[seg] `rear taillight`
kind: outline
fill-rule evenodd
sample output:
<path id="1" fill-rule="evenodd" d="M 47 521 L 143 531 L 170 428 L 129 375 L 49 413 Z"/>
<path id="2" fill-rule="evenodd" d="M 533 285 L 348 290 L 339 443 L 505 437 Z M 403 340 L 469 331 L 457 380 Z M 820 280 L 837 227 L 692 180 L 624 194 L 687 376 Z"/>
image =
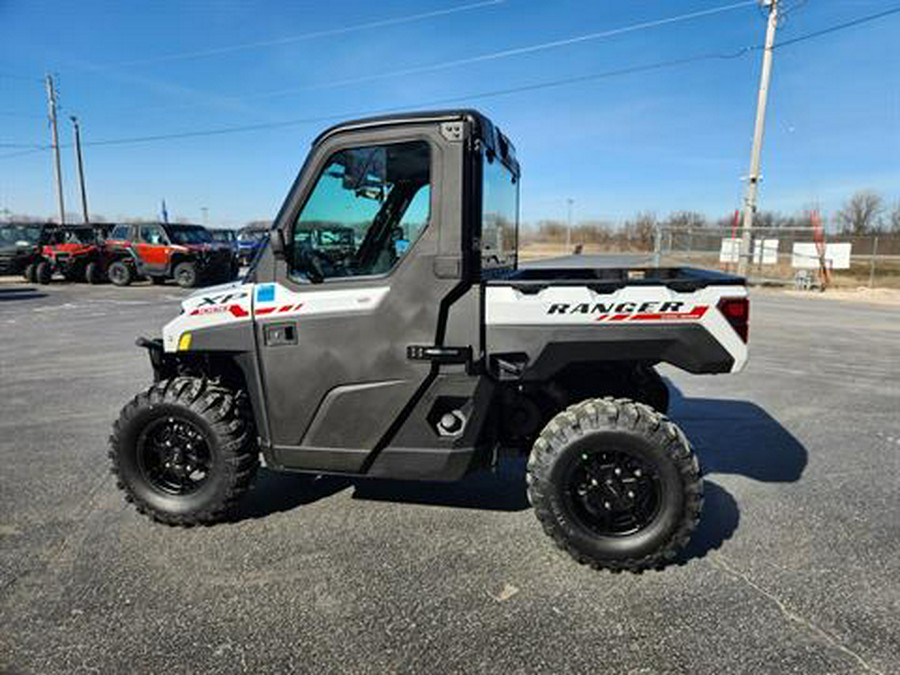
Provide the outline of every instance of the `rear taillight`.
<path id="1" fill-rule="evenodd" d="M 739 298 L 722 298 L 716 306 L 742 340 L 747 344 L 749 331 L 749 299 L 745 297 Z"/>

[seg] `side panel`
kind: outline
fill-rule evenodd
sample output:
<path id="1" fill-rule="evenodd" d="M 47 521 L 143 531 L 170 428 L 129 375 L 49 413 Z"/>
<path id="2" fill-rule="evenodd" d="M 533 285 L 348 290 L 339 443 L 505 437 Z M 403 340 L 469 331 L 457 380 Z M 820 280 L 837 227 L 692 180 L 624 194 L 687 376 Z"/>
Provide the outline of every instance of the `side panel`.
<path id="1" fill-rule="evenodd" d="M 548 285 L 535 292 L 528 292 L 505 285 L 487 285 L 486 290 L 485 319 L 488 356 L 515 355 L 523 365 L 525 378 L 538 379 L 551 375 L 556 364 L 577 361 L 616 361 L 627 360 L 664 361 L 695 373 L 737 372 L 747 360 L 747 347 L 716 307 L 722 297 L 747 297 L 744 286 L 711 286 L 683 294 L 663 286 L 646 285 L 623 288 L 611 293 L 598 292 L 586 286 Z"/>

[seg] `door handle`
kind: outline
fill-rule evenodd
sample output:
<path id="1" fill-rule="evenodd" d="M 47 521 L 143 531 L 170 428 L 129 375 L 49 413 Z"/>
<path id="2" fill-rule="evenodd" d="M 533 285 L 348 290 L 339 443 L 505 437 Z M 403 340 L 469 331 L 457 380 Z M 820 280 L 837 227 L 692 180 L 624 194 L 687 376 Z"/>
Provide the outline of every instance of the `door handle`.
<path id="1" fill-rule="evenodd" d="M 297 344 L 297 336 L 296 325 L 292 322 L 286 323 L 273 323 L 264 325 L 263 332 L 264 342 L 266 346 L 272 346 L 293 345 Z"/>

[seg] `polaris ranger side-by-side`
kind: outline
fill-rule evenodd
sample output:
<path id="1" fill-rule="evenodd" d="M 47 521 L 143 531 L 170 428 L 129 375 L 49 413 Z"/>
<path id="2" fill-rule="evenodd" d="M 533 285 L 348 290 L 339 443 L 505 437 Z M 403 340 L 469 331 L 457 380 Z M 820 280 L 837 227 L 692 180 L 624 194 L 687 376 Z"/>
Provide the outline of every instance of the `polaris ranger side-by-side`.
<path id="1" fill-rule="evenodd" d="M 112 433 L 110 455 L 119 484 L 141 512 L 174 526 L 207 523 L 222 518 L 250 486 L 261 456 L 268 468 L 315 473 L 426 480 L 453 480 L 494 463 L 500 450 L 527 453 L 527 492 L 543 529 L 578 561 L 604 568 L 638 570 L 665 565 L 684 546 L 698 522 L 703 497 L 699 465 L 684 434 L 665 416 L 669 393 L 653 365 L 664 361 L 694 373 L 735 373 L 747 359 L 748 299 L 742 278 L 692 269 L 519 268 L 517 262 L 519 167 L 512 144 L 488 119 L 471 110 L 377 117 L 339 125 L 320 135 L 274 223 L 268 242 L 244 282 L 204 289 L 184 300 L 182 314 L 164 327 L 161 339 L 139 339 L 149 353 L 156 382 L 124 407 Z M 321 247 L 311 231 L 352 229 L 352 247 Z"/>

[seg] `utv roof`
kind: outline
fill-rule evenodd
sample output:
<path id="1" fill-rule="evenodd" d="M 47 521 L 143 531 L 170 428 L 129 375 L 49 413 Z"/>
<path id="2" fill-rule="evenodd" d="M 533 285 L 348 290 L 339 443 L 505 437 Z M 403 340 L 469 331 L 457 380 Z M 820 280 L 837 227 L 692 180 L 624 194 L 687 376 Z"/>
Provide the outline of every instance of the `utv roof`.
<path id="1" fill-rule="evenodd" d="M 515 150 L 508 138 L 498 130 L 491 120 L 475 109 L 451 109 L 453 110 L 418 111 L 377 116 L 348 121 L 332 126 L 324 131 L 313 141 L 313 145 L 317 145 L 333 135 L 340 132 L 373 129 L 380 127 L 407 124 L 436 123 L 467 120 L 475 125 L 477 134 L 489 148 L 509 162 L 518 166 L 515 160 Z"/>

